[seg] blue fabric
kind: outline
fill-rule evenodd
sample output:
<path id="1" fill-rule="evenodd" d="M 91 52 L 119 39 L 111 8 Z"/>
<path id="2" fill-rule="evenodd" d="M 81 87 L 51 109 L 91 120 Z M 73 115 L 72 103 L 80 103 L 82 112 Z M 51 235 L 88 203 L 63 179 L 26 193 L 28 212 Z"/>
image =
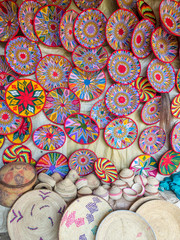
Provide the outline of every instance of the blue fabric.
<path id="1" fill-rule="evenodd" d="M 172 174 L 170 177 L 165 177 L 163 181 L 160 182 L 159 186 L 159 190 L 162 191 L 167 190 L 165 191 L 170 191 L 170 190 L 174 192 L 179 200 L 180 198 L 180 172 Z"/>

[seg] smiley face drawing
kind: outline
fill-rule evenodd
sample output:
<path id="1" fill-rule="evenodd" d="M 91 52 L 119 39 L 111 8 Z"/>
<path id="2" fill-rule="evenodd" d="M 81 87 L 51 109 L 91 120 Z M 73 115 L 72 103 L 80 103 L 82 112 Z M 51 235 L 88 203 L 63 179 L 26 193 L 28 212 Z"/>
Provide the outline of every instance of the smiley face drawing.
<path id="1" fill-rule="evenodd" d="M 11 240 L 25 240 L 23 239 L 30 240 L 58 240 L 58 233 L 59 229 L 60 221 L 65 210 L 67 205 L 63 199 L 56 193 L 45 189 L 37 190 L 30 191 L 21 196 L 15 203 L 10 211 L 8 215 L 8 230 Z"/>

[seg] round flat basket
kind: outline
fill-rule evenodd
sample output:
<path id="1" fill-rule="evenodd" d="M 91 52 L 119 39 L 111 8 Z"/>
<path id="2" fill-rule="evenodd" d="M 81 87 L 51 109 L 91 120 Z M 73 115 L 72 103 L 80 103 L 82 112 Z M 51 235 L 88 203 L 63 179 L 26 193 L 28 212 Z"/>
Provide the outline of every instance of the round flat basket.
<path id="1" fill-rule="evenodd" d="M 178 239 L 180 234 L 180 210 L 178 207 L 167 201 L 161 200 L 154 200 L 143 204 L 143 205 L 138 208 L 137 213 L 141 216 L 150 224 L 153 229 L 157 239 L 159 240 L 163 240 L 164 238 L 169 239 Z"/>
<path id="2" fill-rule="evenodd" d="M 72 71 L 72 66 L 69 60 L 64 57 L 60 55 L 55 55 L 49 54 L 51 55 L 47 55 L 41 59 L 36 68 L 36 78 L 37 80 L 46 91 L 50 91 L 55 88 L 62 87 L 68 88 L 68 79 L 71 69 Z"/>
<path id="3" fill-rule="evenodd" d="M 171 112 L 173 116 L 179 119 L 180 119 L 180 94 L 178 94 L 173 100 L 171 104 Z"/>
<path id="4" fill-rule="evenodd" d="M 72 153 L 68 160 L 69 168 L 72 169 L 76 170 L 76 171 L 80 177 L 81 176 L 87 175 L 94 171 L 94 163 L 97 159 L 97 158 L 96 154 L 92 151 L 88 149 L 79 149 Z"/>
<path id="5" fill-rule="evenodd" d="M 69 170 L 68 164 L 68 160 L 66 156 L 61 153 L 55 152 L 49 152 L 51 153 L 47 153 L 40 157 L 36 164 L 35 168 L 36 168 L 38 174 L 41 172 L 45 173 L 49 175 L 51 175 L 56 172 L 57 172 L 64 178 L 67 174 Z"/>
<path id="6" fill-rule="evenodd" d="M 53 4 L 58 6 L 62 8 L 63 10 L 67 10 L 65 9 L 69 8 L 70 4 L 71 4 L 72 0 L 52 0 L 54 1 L 50 0 L 38 0 L 39 3 L 43 6 L 49 5 L 52 4 L 53 1 Z"/>
<path id="7" fill-rule="evenodd" d="M 124 117 L 125 118 L 121 117 L 122 118 L 117 118 L 111 121 L 106 127 L 104 133 L 104 138 L 106 142 L 111 148 L 118 149 L 124 149 L 131 146 L 133 144 L 137 137 L 138 133 L 138 128 L 136 124 L 132 119 Z"/>
<path id="8" fill-rule="evenodd" d="M 7 105 L 13 113 L 23 117 L 31 117 L 37 114 L 43 109 L 46 99 L 45 92 L 42 88 L 36 81 L 29 79 L 19 79 L 10 84 L 6 91 L 5 98 Z"/>
<path id="9" fill-rule="evenodd" d="M 170 150 L 166 152 L 161 158 L 159 162 L 159 170 L 160 174 L 165 175 L 170 175 L 176 171 L 180 164 L 180 153 L 177 153 L 172 150 Z"/>
<path id="10" fill-rule="evenodd" d="M 21 127 L 23 120 L 23 118 L 14 114 L 8 107 L 6 103 L 4 101 L 0 100 L 0 135 L 6 135 L 11 134 L 15 132 Z"/>
<path id="11" fill-rule="evenodd" d="M 5 42 L 6 42 L 16 36 L 19 30 L 18 15 L 18 5 L 13 1 L 7 0 L 9 1 L 1 1 L 0 6 L 0 41 Z"/>
<path id="12" fill-rule="evenodd" d="M 85 10 L 89 8 L 98 8 L 102 2 L 104 0 L 95 0 L 97 1 L 91 0 L 86 1 L 82 0 L 74 0 L 74 2 L 79 9 L 81 10 Z"/>
<path id="13" fill-rule="evenodd" d="M 80 45 L 85 47 L 88 48 L 95 48 L 99 47 L 104 44 L 105 40 L 106 40 L 105 33 L 105 28 L 107 21 L 107 20 L 105 16 L 100 10 L 96 9 L 92 8 L 94 9 L 89 9 L 85 10 L 79 14 L 75 21 L 74 26 L 74 34 L 77 41 Z"/>
<path id="14" fill-rule="evenodd" d="M 59 27 L 59 33 L 61 42 L 63 46 L 67 51 L 71 52 L 75 51 L 74 50 L 78 45 L 77 41 L 75 39 L 73 32 L 73 28 L 75 20 L 78 15 L 79 14 L 75 11 L 73 10 L 69 10 L 65 12 L 61 19 Z"/>
<path id="15" fill-rule="evenodd" d="M 135 14 L 130 11 L 126 9 L 120 9 L 116 11 L 109 17 L 106 27 L 106 36 L 109 46 L 115 50 L 123 49 L 124 50 L 130 50 L 131 44 L 131 40 L 133 31 L 135 27 L 138 22 L 138 19 Z"/>
<path id="16" fill-rule="evenodd" d="M 140 155 L 137 157 L 131 162 L 130 169 L 133 170 L 135 175 L 143 175 L 141 176 L 146 177 L 151 176 L 156 177 L 156 176 L 158 172 L 158 164 L 156 160 L 152 156 L 145 154 L 141 155 Z"/>
<path id="17" fill-rule="evenodd" d="M 76 95 L 70 90 L 66 88 L 57 88 L 52 90 L 47 94 L 46 99 L 46 103 L 43 110 L 46 116 L 50 121 L 55 123 L 58 124 L 64 124 L 64 122 L 69 115 L 80 112 L 80 101 Z"/>
<path id="18" fill-rule="evenodd" d="M 66 138 L 64 131 L 61 128 L 51 124 L 49 124 L 41 126 L 34 131 L 32 138 L 34 143 L 39 149 L 44 150 L 50 151 L 59 149 L 60 148 L 64 145 Z"/>
<path id="19" fill-rule="evenodd" d="M 148 125 L 151 125 L 159 122 L 160 120 L 160 110 L 161 102 L 161 98 L 162 97 L 159 96 L 155 97 L 146 102 L 141 111 L 141 118 L 144 123 Z"/>
<path id="20" fill-rule="evenodd" d="M 180 92 L 180 70 L 179 68 L 176 78 L 176 86 L 179 92 Z"/>
<path id="21" fill-rule="evenodd" d="M 172 35 L 168 33 L 161 27 L 159 27 L 152 33 L 151 40 L 151 46 L 154 53 L 157 58 L 161 61 L 167 63 L 174 61 L 178 54 L 178 41 L 177 37 Z"/>
<path id="22" fill-rule="evenodd" d="M 123 239 L 130 240 L 135 239 L 152 240 L 156 240 L 155 234 L 154 233 L 151 227 L 148 222 L 145 221 L 139 214 L 129 211 L 122 210 L 118 210 L 111 213 L 103 219 L 98 228 L 95 240 L 114 240 L 119 239 L 119 235 Z"/>
<path id="23" fill-rule="evenodd" d="M 87 240 L 95 239 L 96 232 L 100 223 L 104 218 L 107 215 L 112 211 L 112 209 L 108 203 L 103 199 L 97 196 L 89 195 L 91 196 L 87 196 L 76 199 L 66 210 L 62 218 L 59 229 L 59 239 L 64 240 L 66 240 L 70 238 L 72 239 Z"/>
<path id="24" fill-rule="evenodd" d="M 5 54 L 6 60 L 8 64 L 12 69 L 15 72 L 20 75 L 22 75 L 26 76 L 34 73 L 36 68 L 37 63 L 39 62 L 42 56 L 41 51 L 39 47 L 36 43 L 32 42 L 26 38 L 24 37 L 15 37 L 6 44 L 5 50 Z"/>
<path id="25" fill-rule="evenodd" d="M 19 25 L 21 29 L 21 30 L 26 37 L 30 40 L 34 42 L 38 42 L 39 41 L 35 33 L 33 24 L 34 18 L 35 15 L 37 11 L 41 8 L 41 4 L 38 1 L 34 0 L 30 0 L 22 2 L 19 8 L 18 17 Z"/>
<path id="26" fill-rule="evenodd" d="M 4 164 L 8 163 L 21 161 L 22 162 L 30 163 L 31 161 L 32 155 L 31 151 L 28 147 L 21 145 L 11 145 L 5 149 L 3 155 L 2 154 L 2 159 Z"/>
<path id="27" fill-rule="evenodd" d="M 164 93 L 168 93 L 174 88 L 175 84 L 175 72 L 173 66 L 169 63 L 164 63 L 157 59 L 153 59 L 149 64 L 147 70 L 147 76 L 149 81 L 151 85 L 157 92 Z"/>
<path id="28" fill-rule="evenodd" d="M 135 81 L 135 82 L 132 83 L 138 91 L 139 93 L 140 98 L 140 102 L 146 102 L 152 98 L 156 96 L 156 91 L 154 90 L 149 82 L 148 78 L 146 77 L 140 77 L 142 76 L 138 77 Z"/>
<path id="29" fill-rule="evenodd" d="M 11 74 L 13 76 L 17 78 L 18 77 L 20 76 L 12 70 L 9 66 L 4 55 L 0 55 L 0 72 L 2 72 L 6 74 Z"/>
<path id="30" fill-rule="evenodd" d="M 176 1 L 172 0 L 166 0 L 168 1 L 162 0 L 159 6 L 159 10 L 160 20 L 163 26 L 166 30 L 167 31 L 172 34 L 178 36 L 180 36 L 180 23 L 179 25 L 180 17 L 180 3 Z"/>
<path id="31" fill-rule="evenodd" d="M 99 100 L 95 103 L 91 109 L 90 115 L 97 123 L 100 129 L 104 129 L 109 122 L 114 119 L 115 119 L 115 115 L 114 115 L 106 108 L 105 101 L 106 100 L 103 99 Z"/>
<path id="32" fill-rule="evenodd" d="M 132 51 L 136 57 L 144 59 L 142 58 L 144 58 L 148 57 L 152 51 L 151 44 L 151 37 L 152 33 L 155 29 L 155 27 L 153 23 L 149 20 L 147 19 L 143 19 L 137 24 L 133 32 L 131 40 L 131 45 Z"/>
<path id="33" fill-rule="evenodd" d="M 130 85 L 126 85 L 114 84 L 110 86 L 106 93 L 105 98 L 105 103 L 108 110 L 113 114 L 120 117 L 128 115 L 132 113 L 138 108 L 139 104 L 139 94 L 135 87 L 134 87 Z"/>
<path id="34" fill-rule="evenodd" d="M 73 68 L 69 76 L 69 87 L 77 96 L 80 100 L 87 101 L 91 101 L 97 98 L 104 92 L 106 85 L 106 76 L 103 70 L 95 72 L 89 73 L 81 70 L 77 68 Z"/>
<path id="35" fill-rule="evenodd" d="M 47 5 L 45 6 L 44 6 L 37 11 L 34 18 L 34 28 L 36 35 L 41 42 L 45 45 L 51 47 L 57 47 L 61 45 L 61 43 L 59 35 L 59 27 L 60 21 L 64 13 L 64 10 L 58 6 L 56 5 Z"/>
<path id="36" fill-rule="evenodd" d="M 21 126 L 15 133 L 11 134 L 9 134 L 6 136 L 9 141 L 14 144 L 21 144 L 25 142 L 30 138 L 32 131 L 32 123 L 31 118 L 27 117 L 26 117 L 22 119 L 24 120 L 23 121 Z"/>
<path id="37" fill-rule="evenodd" d="M 119 7 L 122 8 L 130 10 L 136 13 L 137 12 L 137 8 L 136 4 L 137 0 L 116 0 Z"/>
<path id="38" fill-rule="evenodd" d="M 106 66 L 108 58 L 108 54 L 106 49 L 103 47 L 102 46 L 95 49 L 88 49 L 83 47 L 79 45 L 74 51 L 72 55 L 72 60 L 75 66 L 79 68 L 84 71 L 89 72 L 93 72 L 98 71 L 102 69 Z"/>
<path id="39" fill-rule="evenodd" d="M 116 82 L 122 84 L 126 84 L 124 85 L 131 83 L 136 80 L 139 76 L 141 71 L 141 66 L 139 60 L 129 51 L 123 50 L 119 50 L 112 53 L 108 60 L 108 66 L 107 64 L 108 71 L 112 79 Z"/>
<path id="40" fill-rule="evenodd" d="M 5 92 L 7 88 L 10 84 L 11 83 L 15 80 L 16 80 L 16 77 L 10 74 L 3 72 L 5 73 L 0 73 L 0 100 L 5 100 Z"/>
<path id="41" fill-rule="evenodd" d="M 106 183 L 111 183 L 117 180 L 118 176 L 117 170 L 113 163 L 109 160 L 106 158 L 98 158 L 94 164 L 94 170 L 98 178 L 102 181 Z"/>
<path id="42" fill-rule="evenodd" d="M 165 143 L 166 139 L 166 135 L 164 130 L 158 126 L 153 126 L 144 130 L 141 134 L 139 138 L 139 146 L 142 152 L 149 155 L 154 154 L 161 150 L 163 147 Z"/>
<path id="43" fill-rule="evenodd" d="M 140 16 L 144 19 L 149 19 L 155 26 L 156 22 L 156 17 L 151 7 L 143 0 L 138 0 L 137 3 L 137 9 Z"/>
<path id="44" fill-rule="evenodd" d="M 93 143 L 94 142 L 98 139 L 100 132 L 100 130 L 96 122 L 92 118 L 87 115 L 78 113 L 76 114 L 77 113 L 70 115 L 65 121 L 64 126 L 66 133 L 70 139 L 77 143 L 84 145 Z"/>
<path id="45" fill-rule="evenodd" d="M 178 152 L 176 153 L 180 153 L 180 122 L 178 122 L 173 128 L 171 135 L 171 144 L 173 151 Z"/>
<path id="46" fill-rule="evenodd" d="M 136 212 L 140 206 L 147 202 L 155 200 L 161 200 L 161 198 L 157 196 L 146 196 L 148 197 L 143 197 L 134 202 L 129 209 L 129 211 L 131 211 Z"/>
<path id="47" fill-rule="evenodd" d="M 60 195 L 54 192 L 49 190 L 42 189 L 40 190 L 36 190 L 30 191 L 26 193 L 17 200 L 10 211 L 8 215 L 8 232 L 12 240 L 23 239 L 30 240 L 34 239 L 39 239 L 58 240 L 58 233 L 60 221 L 65 210 L 67 205 Z"/>

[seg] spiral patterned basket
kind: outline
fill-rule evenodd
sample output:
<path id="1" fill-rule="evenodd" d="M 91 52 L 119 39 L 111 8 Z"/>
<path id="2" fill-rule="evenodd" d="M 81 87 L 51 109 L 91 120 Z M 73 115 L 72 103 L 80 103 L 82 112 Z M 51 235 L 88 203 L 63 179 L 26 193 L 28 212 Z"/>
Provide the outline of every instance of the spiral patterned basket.
<path id="1" fill-rule="evenodd" d="M 98 178 L 102 181 L 107 183 L 111 183 L 117 180 L 118 175 L 117 170 L 113 163 L 109 160 L 106 158 L 98 158 L 96 162 L 94 164 L 94 170 Z"/>
<path id="2" fill-rule="evenodd" d="M 154 90 L 149 82 L 147 77 L 141 77 L 141 76 L 137 78 L 135 82 L 132 83 L 133 86 L 138 90 L 140 98 L 140 102 L 145 102 L 156 96 L 156 91 Z"/>
<path id="3" fill-rule="evenodd" d="M 32 154 L 30 149 L 27 147 L 23 145 L 10 145 L 9 147 L 5 149 L 3 155 L 2 154 L 2 159 L 4 164 L 8 163 L 21 161 L 22 162 L 30 163 L 32 158 Z"/>
<path id="4" fill-rule="evenodd" d="M 144 19 L 149 19 L 155 26 L 156 22 L 156 17 L 151 7 L 143 0 L 138 0 L 137 3 L 137 9 L 140 16 Z"/>
<path id="5" fill-rule="evenodd" d="M 171 104 L 171 112 L 173 116 L 179 119 L 180 119 L 180 94 L 178 94 L 173 100 Z"/>

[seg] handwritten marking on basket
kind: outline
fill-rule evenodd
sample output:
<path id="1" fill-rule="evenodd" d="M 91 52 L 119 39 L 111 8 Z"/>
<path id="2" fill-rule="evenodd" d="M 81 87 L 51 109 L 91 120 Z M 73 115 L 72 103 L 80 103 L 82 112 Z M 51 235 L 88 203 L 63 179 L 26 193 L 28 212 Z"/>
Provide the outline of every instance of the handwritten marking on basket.
<path id="1" fill-rule="evenodd" d="M 79 240 L 87 240 L 86 236 L 85 235 L 85 234 L 81 235 L 80 234 Z"/>
<path id="2" fill-rule="evenodd" d="M 63 215 L 63 214 L 65 210 L 65 205 L 62 209 L 61 206 L 58 212 L 59 213 Z"/>
<path id="3" fill-rule="evenodd" d="M 51 207 L 49 205 L 45 205 L 39 208 L 40 210 L 47 207 Z"/>
<path id="4" fill-rule="evenodd" d="M 47 218 L 51 221 L 52 227 L 54 225 L 53 221 L 51 217 L 49 217 Z"/>
<path id="5" fill-rule="evenodd" d="M 30 230 L 37 230 L 38 228 L 39 227 L 34 228 L 30 227 L 27 228 Z"/>
<path id="6" fill-rule="evenodd" d="M 9 222 L 12 223 L 18 217 L 17 222 L 19 222 L 23 217 L 20 211 L 18 211 L 18 214 L 20 215 L 18 216 L 13 209 L 12 212 L 14 214 L 14 218 Z M 19 216 L 20 216 L 20 217 Z"/>
<path id="7" fill-rule="evenodd" d="M 35 204 L 34 204 L 31 209 L 31 215 L 32 217 L 34 206 L 35 208 Z"/>
<path id="8" fill-rule="evenodd" d="M 42 197 L 43 201 L 44 200 L 50 196 L 42 196 L 45 195 L 47 195 L 51 193 L 52 192 L 47 192 L 45 193 L 41 191 L 38 192 L 42 193 L 38 195 Z M 41 194 L 42 194 L 42 195 L 41 195 Z"/>

